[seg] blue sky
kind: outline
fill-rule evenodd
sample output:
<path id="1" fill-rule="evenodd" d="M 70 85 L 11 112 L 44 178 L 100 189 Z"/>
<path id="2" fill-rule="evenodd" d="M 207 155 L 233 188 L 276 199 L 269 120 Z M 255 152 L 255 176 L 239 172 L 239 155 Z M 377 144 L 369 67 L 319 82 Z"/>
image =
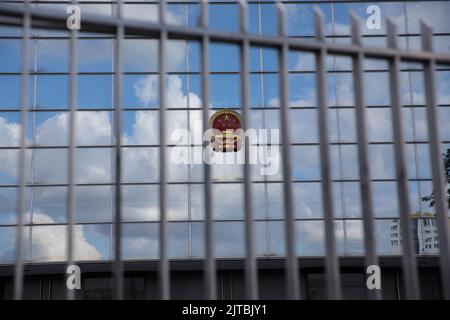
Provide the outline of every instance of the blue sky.
<path id="1" fill-rule="evenodd" d="M 151 184 L 123 186 L 124 220 L 134 223 L 124 225 L 124 258 L 129 259 L 156 258 L 158 254 L 158 174 L 159 148 L 136 146 L 159 144 L 158 121 L 159 114 L 157 41 L 153 39 L 125 39 L 124 44 L 124 106 L 123 141 L 123 176 L 124 182 Z M 289 78 L 289 101 L 291 108 L 289 115 L 292 142 L 300 145 L 292 146 L 292 176 L 294 183 L 295 216 L 300 219 L 319 219 L 323 217 L 321 201 L 318 137 L 315 83 L 313 55 L 305 53 L 289 52 Z M 68 104 L 68 40 L 51 38 L 65 34 L 39 30 L 37 35 L 51 37 L 31 42 L 30 71 L 39 73 L 29 78 L 30 108 L 54 110 L 29 114 L 27 140 L 41 146 L 63 146 L 67 144 L 68 122 Z M 355 113 L 350 59 L 341 57 L 328 57 L 327 68 L 341 72 L 328 74 L 327 95 L 329 105 L 343 107 L 331 109 L 329 122 L 330 140 L 347 144 L 331 147 L 333 179 L 351 180 L 332 183 L 336 217 L 357 219 L 362 217 L 358 180 Z M 78 48 L 78 99 L 77 132 L 77 143 L 84 146 L 113 145 L 114 115 L 112 108 L 112 91 L 113 41 L 109 39 L 81 39 Z M 365 73 L 366 103 L 372 107 L 368 111 L 368 135 L 370 146 L 372 178 L 380 180 L 373 183 L 376 218 L 399 216 L 396 192 L 390 109 L 382 106 L 389 105 L 389 85 L 385 62 L 366 60 L 366 68 L 376 72 Z M 203 254 L 203 231 L 202 184 L 186 185 L 185 181 L 202 182 L 202 165 L 178 165 L 168 162 L 168 181 L 180 183 L 168 186 L 169 252 L 171 257 L 199 256 Z M 168 95 L 167 104 L 168 134 L 177 129 L 195 125 L 201 118 L 202 98 L 200 68 L 200 47 L 198 42 L 169 41 L 166 60 L 168 72 L 174 73 L 166 81 Z M 238 220 L 244 219 L 242 184 L 237 183 L 243 178 L 242 166 L 214 165 L 211 172 L 216 183 L 213 188 L 214 214 L 221 221 L 216 224 L 216 249 L 219 256 L 244 256 L 244 224 Z M 84 223 L 77 233 L 82 260 L 109 259 L 111 250 L 111 222 L 113 191 L 109 185 L 77 187 L 77 222 Z M 428 155 L 426 120 L 421 71 L 402 72 L 402 102 L 415 108 L 404 108 L 405 138 L 409 143 L 406 148 L 409 179 L 431 179 Z M 249 76 L 252 128 L 280 129 L 277 51 L 273 49 L 252 47 L 249 53 L 250 70 L 266 72 Z M 0 146 L 18 146 L 20 124 L 21 40 L 0 39 L 0 104 Z M 257 252 L 262 255 L 283 255 L 284 237 L 282 185 L 278 183 L 254 183 L 254 213 L 257 218 L 271 220 L 256 222 Z M 241 91 L 239 71 L 239 47 L 214 42 L 210 47 L 210 107 L 215 108 L 241 108 Z M 417 32 L 418 18 L 425 18 L 439 32 L 449 32 L 450 25 L 446 16 L 450 4 L 433 2 L 426 3 L 407 3 L 409 25 L 405 25 L 403 3 L 380 3 L 383 18 L 388 14 L 395 17 L 402 31 Z M 66 186 L 27 188 L 28 212 L 34 223 L 58 224 L 66 222 Z M 27 153 L 27 180 L 39 183 L 67 183 L 67 149 L 42 149 Z M 112 147 L 77 149 L 77 183 L 113 183 Z M 40 226 L 32 228 L 31 261 L 64 259 L 65 226 Z M 298 239 L 297 253 L 301 255 L 323 255 L 323 221 L 299 220 L 295 226 Z M 340 3 L 334 5 L 333 24 L 330 4 L 319 5 L 324 12 L 326 34 L 348 35 L 349 9 L 364 17 L 367 4 Z M 339 254 L 359 255 L 364 252 L 361 220 L 336 221 Z M 250 5 L 249 32 L 272 36 L 276 33 L 276 12 L 274 4 Z M 289 4 L 287 18 L 289 35 L 313 36 L 312 6 Z M 238 5 L 211 5 L 210 26 L 215 29 L 237 31 Z M 17 189 L 1 187 L 0 192 L 0 225 L 14 224 Z M 1 150 L 0 155 L 0 185 L 16 183 L 17 150 Z M 431 211 L 419 198 L 431 192 L 431 181 L 409 181 L 412 211 Z M 11 259 L 15 227 L 0 227 L 0 262 Z M 126 7 L 126 17 L 155 21 L 157 9 L 154 5 L 141 4 Z M 438 102 L 443 105 L 450 104 L 450 70 L 437 72 Z M 388 230 L 392 220 L 376 220 L 379 253 L 390 254 Z M 439 107 L 439 117 L 442 141 L 450 141 L 450 108 Z M 169 6 L 168 22 L 185 25 L 185 5 Z M 109 14 L 111 5 L 82 5 L 82 12 Z M 437 50 L 450 53 L 450 36 L 435 37 Z M 281 168 L 276 176 L 262 177 L 256 165 L 251 171 L 256 181 L 281 181 Z M 196 26 L 199 7 L 189 6 L 187 25 Z M 401 40 L 402 45 L 417 49 L 417 37 Z M 385 45 L 384 38 L 366 38 L 369 45 Z M 14 29 L 1 27 L 0 35 L 17 35 Z M 349 39 L 337 38 L 333 41 L 345 43 Z M 375 33 L 365 28 L 363 33 Z M 188 70 L 194 74 L 179 74 Z M 52 7 L 66 6 L 52 3 Z M 274 147 L 274 155 L 281 157 Z"/>

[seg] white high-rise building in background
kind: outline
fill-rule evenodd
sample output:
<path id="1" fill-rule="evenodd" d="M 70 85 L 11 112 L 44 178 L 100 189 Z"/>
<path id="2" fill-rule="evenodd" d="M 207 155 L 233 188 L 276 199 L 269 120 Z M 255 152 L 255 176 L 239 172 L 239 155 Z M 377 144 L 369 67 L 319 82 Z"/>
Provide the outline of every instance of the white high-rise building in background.
<path id="1" fill-rule="evenodd" d="M 439 239 L 436 221 L 433 214 L 428 212 L 424 213 L 417 213 L 413 215 L 413 227 L 414 249 L 415 253 L 423 255 L 432 254 L 439 254 Z M 393 254 L 401 254 L 401 242 L 400 219 L 393 219 L 390 229 L 390 245 Z"/>

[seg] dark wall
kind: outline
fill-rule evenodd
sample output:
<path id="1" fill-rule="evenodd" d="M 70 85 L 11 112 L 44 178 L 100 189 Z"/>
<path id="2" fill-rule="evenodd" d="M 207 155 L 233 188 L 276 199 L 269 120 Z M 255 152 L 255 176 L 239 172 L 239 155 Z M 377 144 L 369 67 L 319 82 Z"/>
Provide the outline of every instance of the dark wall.
<path id="1" fill-rule="evenodd" d="M 25 277 L 24 299 L 65 299 L 65 280 L 62 275 L 34 275 Z M 203 275 L 201 271 L 171 271 L 171 299 L 188 300 L 203 299 Z M 141 272 L 126 272 L 124 282 L 124 298 L 129 299 L 159 299 L 159 290 L 156 272 Z M 91 272 L 83 275 L 82 282 L 82 289 L 77 291 L 77 299 L 112 299 L 112 279 L 110 273 L 98 272 Z M 217 279 L 218 299 L 228 300 L 245 298 L 245 283 L 243 270 L 219 270 Z M 283 269 L 259 270 L 259 293 L 260 299 L 286 299 L 286 294 L 284 273 Z M 363 299 L 367 298 L 365 285 L 366 279 L 363 268 L 341 268 L 341 280 L 343 299 Z M 307 268 L 302 270 L 300 275 L 302 296 L 307 299 L 326 299 L 326 286 L 325 275 L 322 268 Z M 392 300 L 404 298 L 401 269 L 397 268 L 382 268 L 382 282 L 383 298 Z M 442 299 L 438 267 L 430 267 L 419 269 L 422 299 Z M 0 299 L 12 299 L 13 277 L 3 275 L 0 279 Z"/>

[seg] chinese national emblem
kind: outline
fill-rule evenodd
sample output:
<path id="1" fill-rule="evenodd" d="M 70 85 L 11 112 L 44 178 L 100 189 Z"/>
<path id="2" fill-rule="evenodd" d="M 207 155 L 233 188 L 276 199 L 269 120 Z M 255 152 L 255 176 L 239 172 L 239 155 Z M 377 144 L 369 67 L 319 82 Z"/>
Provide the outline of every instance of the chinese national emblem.
<path id="1" fill-rule="evenodd" d="M 214 133 L 211 137 L 211 143 L 214 151 L 219 152 L 234 152 L 238 151 L 241 147 L 241 143 L 239 135 L 237 131 L 242 128 L 241 125 L 241 119 L 240 114 L 232 110 L 224 109 L 216 112 L 212 115 L 209 121 L 210 128 L 213 129 Z"/>

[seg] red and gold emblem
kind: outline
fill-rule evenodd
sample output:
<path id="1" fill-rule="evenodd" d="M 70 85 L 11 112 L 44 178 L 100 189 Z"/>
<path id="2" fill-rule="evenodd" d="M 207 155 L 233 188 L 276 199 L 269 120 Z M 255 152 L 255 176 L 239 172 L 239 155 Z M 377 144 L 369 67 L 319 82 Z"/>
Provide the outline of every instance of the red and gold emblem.
<path id="1" fill-rule="evenodd" d="M 212 146 L 214 151 L 222 152 L 226 152 L 237 151 L 241 148 L 241 143 L 239 135 L 236 131 L 242 128 L 241 123 L 241 119 L 240 114 L 232 110 L 224 109 L 216 112 L 212 115 L 209 121 L 210 128 L 218 133 L 211 135 L 211 140 Z"/>

